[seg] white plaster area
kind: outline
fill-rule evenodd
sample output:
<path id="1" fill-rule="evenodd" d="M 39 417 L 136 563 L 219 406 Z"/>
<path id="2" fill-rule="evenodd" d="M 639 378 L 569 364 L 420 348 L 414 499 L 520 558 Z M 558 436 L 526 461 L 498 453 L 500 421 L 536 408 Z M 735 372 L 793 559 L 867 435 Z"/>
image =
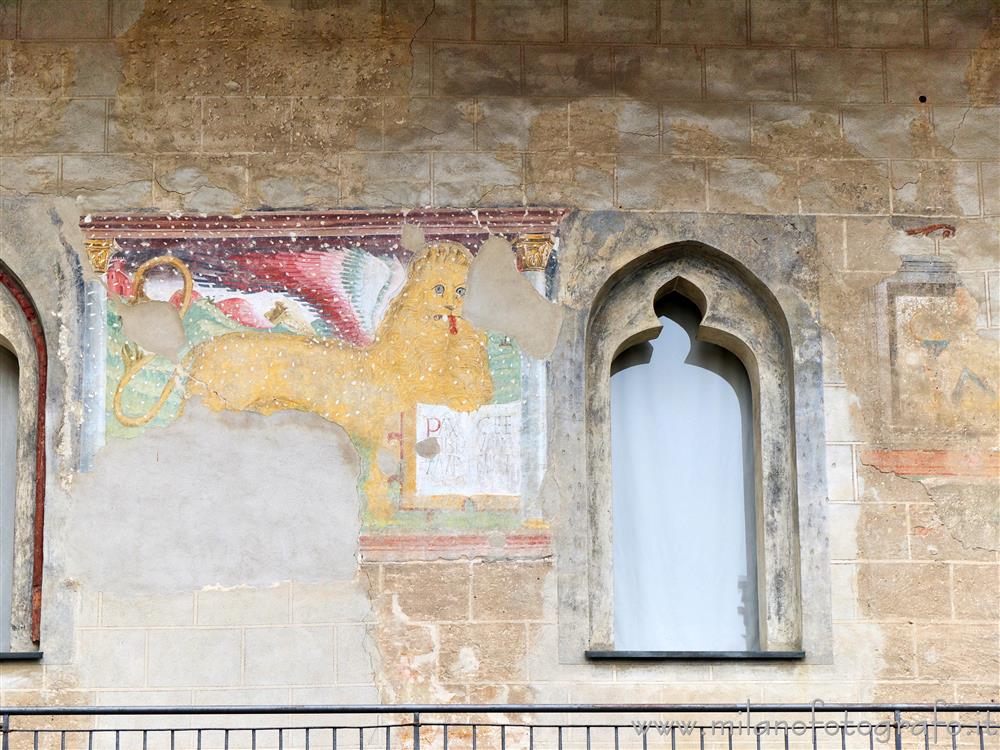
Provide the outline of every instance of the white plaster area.
<path id="1" fill-rule="evenodd" d="M 178 420 L 166 428 L 151 428 L 138 438 L 112 441 L 97 457 L 93 471 L 78 477 L 66 535 L 67 575 L 85 589 L 133 594 L 191 590 L 208 586 L 260 586 L 288 580 L 316 581 L 352 579 L 356 573 L 360 515 L 357 487 L 359 460 L 345 430 L 314 415 L 286 411 L 265 417 L 254 413 L 215 413 L 192 401 Z"/>

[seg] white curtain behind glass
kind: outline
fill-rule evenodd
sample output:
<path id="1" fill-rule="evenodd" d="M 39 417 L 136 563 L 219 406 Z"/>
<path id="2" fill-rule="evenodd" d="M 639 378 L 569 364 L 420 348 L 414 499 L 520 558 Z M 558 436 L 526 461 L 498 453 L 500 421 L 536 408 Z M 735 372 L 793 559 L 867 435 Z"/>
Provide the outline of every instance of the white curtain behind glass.
<path id="1" fill-rule="evenodd" d="M 10 651 L 14 529 L 17 456 L 16 452 L 18 409 L 18 365 L 16 356 L 0 345 L 0 651 Z"/>
<path id="2" fill-rule="evenodd" d="M 615 644 L 617 650 L 693 651 L 756 650 L 759 646 L 754 538 L 754 494 L 752 400 L 747 373 L 737 358 L 725 349 L 694 340 L 701 315 L 695 306 L 680 295 L 670 294 L 656 306 L 663 329 L 656 339 L 623 352 L 612 365 L 611 388 Z"/>

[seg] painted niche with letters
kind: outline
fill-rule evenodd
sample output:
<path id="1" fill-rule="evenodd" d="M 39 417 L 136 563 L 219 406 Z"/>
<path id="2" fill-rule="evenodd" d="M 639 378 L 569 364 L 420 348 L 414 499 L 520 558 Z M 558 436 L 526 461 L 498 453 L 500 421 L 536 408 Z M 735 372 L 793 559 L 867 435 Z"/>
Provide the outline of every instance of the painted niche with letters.
<path id="1" fill-rule="evenodd" d="M 556 265 L 557 227 L 563 211 L 554 209 L 406 212 L 258 213 L 239 216 L 89 215 L 81 221 L 90 262 L 98 276 L 87 289 L 88 320 L 83 469 L 106 439 L 132 438 L 181 418 L 188 399 L 198 398 L 212 409 L 269 413 L 289 409 L 315 413 L 344 427 L 363 462 L 359 480 L 364 523 L 361 552 L 370 558 L 405 558 L 433 547 L 442 553 L 477 554 L 490 550 L 521 555 L 546 554 L 549 542 L 547 525 L 534 502 L 545 467 L 545 363 L 525 354 L 508 335 L 475 327 L 461 315 L 469 269 L 479 246 L 493 234 L 511 242 L 518 268 L 547 297 Z M 127 316 L 148 301 L 175 309 L 184 331 L 176 352 L 152 351 L 128 336 Z"/>

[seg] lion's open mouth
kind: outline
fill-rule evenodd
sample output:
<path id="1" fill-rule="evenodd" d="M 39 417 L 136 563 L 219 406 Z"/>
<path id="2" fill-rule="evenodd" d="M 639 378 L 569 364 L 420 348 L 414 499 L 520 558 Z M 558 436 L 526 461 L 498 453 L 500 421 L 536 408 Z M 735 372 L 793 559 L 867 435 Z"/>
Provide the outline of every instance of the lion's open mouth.
<path id="1" fill-rule="evenodd" d="M 444 315 L 442 314 L 438 314 L 433 316 L 435 320 L 442 320 L 447 319 L 449 327 L 449 333 L 453 335 L 458 334 L 457 325 L 458 316 L 451 314 Z"/>

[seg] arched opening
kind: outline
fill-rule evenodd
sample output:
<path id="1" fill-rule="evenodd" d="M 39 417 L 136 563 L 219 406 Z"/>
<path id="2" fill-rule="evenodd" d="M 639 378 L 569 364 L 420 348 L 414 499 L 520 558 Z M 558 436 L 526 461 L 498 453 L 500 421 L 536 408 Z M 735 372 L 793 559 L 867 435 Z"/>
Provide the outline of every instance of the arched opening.
<path id="1" fill-rule="evenodd" d="M 741 361 L 731 351 L 696 338 L 703 314 L 694 303 L 673 290 L 657 300 L 654 311 L 662 328 L 656 337 L 625 349 L 611 363 L 610 397 L 614 592 L 614 643 L 620 651 L 754 651 L 759 649 L 753 396 L 750 379 Z"/>
<path id="2" fill-rule="evenodd" d="M 18 436 L 19 369 L 17 357 L 0 342 L 0 653 L 11 651 L 12 619 L 12 608 L 14 585 L 14 555 L 16 516 Z"/>

